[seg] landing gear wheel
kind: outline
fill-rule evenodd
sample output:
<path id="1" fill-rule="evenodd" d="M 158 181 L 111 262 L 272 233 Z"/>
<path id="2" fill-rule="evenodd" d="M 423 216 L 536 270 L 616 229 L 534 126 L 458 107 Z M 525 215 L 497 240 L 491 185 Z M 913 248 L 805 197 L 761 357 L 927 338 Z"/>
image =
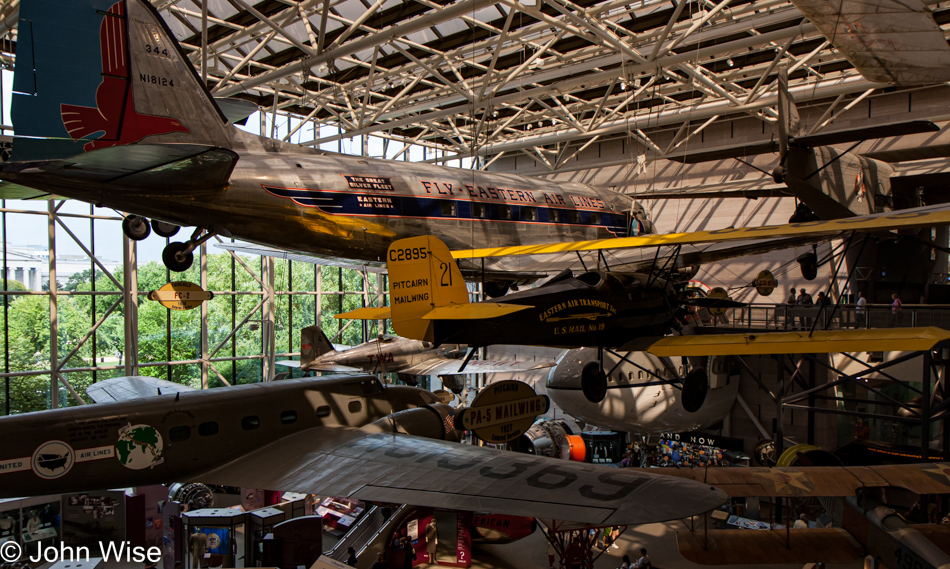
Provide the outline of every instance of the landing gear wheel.
<path id="1" fill-rule="evenodd" d="M 582 369 L 581 376 L 581 381 L 582 391 L 589 402 L 596 403 L 603 401 L 606 396 L 607 390 L 607 379 L 606 375 L 600 367 L 599 362 L 590 362 Z"/>
<path id="2" fill-rule="evenodd" d="M 122 222 L 122 228 L 125 235 L 129 238 L 136 241 L 141 241 L 148 237 L 151 231 L 148 220 L 140 216 L 130 215 L 124 218 Z"/>
<path id="3" fill-rule="evenodd" d="M 186 252 L 188 244 L 180 242 L 172 242 L 163 249 L 162 258 L 163 262 L 169 270 L 176 272 L 182 272 L 190 268 L 193 263 L 194 257 L 192 252 Z"/>
<path id="4" fill-rule="evenodd" d="M 491 298 L 497 298 L 505 295 L 508 291 L 511 285 L 511 282 L 501 281 L 489 281 L 484 283 L 484 290 L 486 295 Z"/>
<path id="5" fill-rule="evenodd" d="M 169 238 L 177 234 L 180 229 L 179 226 L 153 219 L 151 221 L 151 228 L 154 233 L 164 238 Z"/>

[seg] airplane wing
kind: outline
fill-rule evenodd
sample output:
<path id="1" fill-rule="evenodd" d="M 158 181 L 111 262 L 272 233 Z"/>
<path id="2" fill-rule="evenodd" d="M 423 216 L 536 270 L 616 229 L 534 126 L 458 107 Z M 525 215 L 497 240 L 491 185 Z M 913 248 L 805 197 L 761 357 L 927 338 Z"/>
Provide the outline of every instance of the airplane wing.
<path id="1" fill-rule="evenodd" d="M 469 361 L 464 370 L 459 372 L 463 360 L 446 358 L 444 359 L 434 359 L 409 367 L 400 373 L 412 375 L 461 375 L 481 373 L 497 373 L 531 371 L 549 368 L 555 366 L 556 362 L 529 362 L 513 360 L 475 360 Z"/>
<path id="2" fill-rule="evenodd" d="M 0 179 L 15 183 L 20 172 L 68 170 L 71 177 L 78 180 L 102 183 L 109 183 L 142 189 L 161 188 L 170 196 L 202 190 L 218 190 L 227 186 L 230 175 L 239 157 L 231 150 L 204 145 L 188 144 L 134 144 L 103 148 L 83 153 L 66 159 L 22 162 L 9 162 L 0 164 Z"/>
<path id="3" fill-rule="evenodd" d="M 669 476 L 699 481 L 716 486 L 724 491 L 731 497 L 781 497 L 804 496 L 837 497 L 854 496 L 859 488 L 892 486 L 904 488 L 916 494 L 944 494 L 950 492 L 950 462 L 899 465 L 836 467 L 782 467 L 770 468 L 760 467 L 671 468 L 659 469 Z"/>
<path id="4" fill-rule="evenodd" d="M 657 357 L 682 356 L 750 355 L 816 353 L 864 352 L 891 351 L 926 351 L 934 348 L 936 344 L 950 340 L 950 331 L 935 327 L 915 328 L 865 329 L 857 330 L 816 330 L 810 334 L 806 331 L 729 334 L 702 334 L 663 337 L 646 350 Z"/>
<path id="5" fill-rule="evenodd" d="M 917 0 L 842 0 L 831 3 L 824 0 L 793 0 L 793 2 L 867 80 L 904 86 L 945 82 L 950 80 L 950 50 L 942 30 L 925 4 Z"/>
<path id="6" fill-rule="evenodd" d="M 159 395 L 196 390 L 189 386 L 175 383 L 157 378 L 146 376 L 124 376 L 97 382 L 87 387 L 86 392 L 95 403 L 103 403 L 129 400 Z"/>
<path id="7" fill-rule="evenodd" d="M 424 438 L 404 434 L 374 433 L 348 428 L 315 427 L 282 438 L 196 477 L 204 482 L 256 488 L 272 488 L 382 502 L 422 505 L 431 507 L 572 520 L 597 525 L 630 525 L 677 519 L 716 508 L 726 500 L 726 493 L 703 483 L 675 479 L 634 469 L 622 470 Z"/>
<path id="8" fill-rule="evenodd" d="M 363 373 L 363 370 L 348 366 L 337 364 L 321 364 L 311 363 L 301 367 L 301 361 L 295 360 L 283 360 L 274 362 L 276 365 L 293 368 L 301 368 L 305 371 L 332 372 L 333 373 Z"/>
<path id="9" fill-rule="evenodd" d="M 352 260 L 327 256 L 320 256 L 299 252 L 278 249 L 251 243 L 238 242 L 234 243 L 215 243 L 216 247 L 237 253 L 241 253 L 302 262 L 323 266 L 331 266 L 375 273 L 386 273 L 386 263 L 369 261 L 356 263 Z"/>
<path id="10" fill-rule="evenodd" d="M 699 186 L 686 186 L 657 190 L 652 190 L 630 194 L 634 198 L 641 201 L 655 199 L 667 200 L 672 199 L 702 199 L 739 198 L 754 199 L 770 197 L 781 197 L 793 195 L 785 184 L 776 183 L 770 178 L 762 178 L 761 180 L 732 182 L 713 184 L 706 184 Z"/>
<path id="11" fill-rule="evenodd" d="M 842 236 L 852 231 L 871 232 L 950 225 L 950 209 L 943 205 L 893 211 L 877 214 L 830 220 L 757 227 L 733 228 L 687 233 L 658 234 L 608 239 L 566 242 L 550 244 L 528 245 L 462 250 L 452 251 L 453 258 L 461 260 L 527 255 L 550 255 L 574 252 L 645 248 L 650 247 L 707 243 L 722 243 L 732 241 L 764 241 L 790 237 L 831 239 Z"/>

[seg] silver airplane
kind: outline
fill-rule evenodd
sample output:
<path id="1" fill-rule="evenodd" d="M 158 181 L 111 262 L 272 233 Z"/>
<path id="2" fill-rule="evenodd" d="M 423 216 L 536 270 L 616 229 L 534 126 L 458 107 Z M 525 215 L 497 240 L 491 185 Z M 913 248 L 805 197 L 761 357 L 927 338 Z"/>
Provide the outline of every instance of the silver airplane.
<path id="1" fill-rule="evenodd" d="M 20 22 L 31 21 L 30 40 L 18 44 L 18 59 L 34 63 L 16 67 L 12 113 L 16 129 L 11 161 L 0 166 L 0 178 L 9 184 L 36 189 L 32 195 L 54 194 L 130 213 L 122 225 L 129 238 L 144 239 L 152 229 L 165 238 L 184 226 L 196 226 L 190 240 L 168 244 L 162 259 L 174 271 L 186 270 L 192 262 L 194 249 L 216 234 L 294 251 L 353 260 L 382 261 L 390 243 L 404 237 L 435 233 L 452 247 L 497 246 L 612 237 L 653 231 L 648 218 L 630 196 L 582 184 L 523 178 L 519 176 L 341 155 L 242 133 L 226 118 L 157 11 L 146 0 L 102 0 L 80 3 L 64 0 L 42 3 L 26 0 L 21 5 Z M 54 47 L 64 40 L 72 46 L 69 62 Z"/>
<path id="2" fill-rule="evenodd" d="M 435 347 L 432 343 L 390 335 L 383 335 L 376 339 L 342 351 L 337 351 L 322 330 L 315 325 L 301 329 L 301 359 L 278 361 L 278 365 L 289 367 L 299 367 L 302 371 L 337 373 L 397 373 L 402 381 L 410 385 L 418 385 L 418 376 L 438 375 L 445 386 L 456 393 L 460 393 L 465 385 L 458 376 L 476 373 L 500 373 L 538 370 L 554 366 L 554 362 L 532 362 L 513 360 L 461 360 L 468 350 L 468 346 L 457 344 L 446 344 Z"/>
<path id="3" fill-rule="evenodd" d="M 639 524 L 688 517 L 717 507 L 727 499 L 723 492 L 701 482 L 685 481 L 632 469 L 624 471 L 456 443 L 452 419 L 454 410 L 428 391 L 408 386 L 383 386 L 374 376 L 348 375 L 243 385 L 220 389 L 196 390 L 154 378 L 117 378 L 99 383 L 89 392 L 98 404 L 0 418 L 0 430 L 7 440 L 0 451 L 0 498 L 29 496 L 190 480 L 253 488 L 275 488 L 373 501 L 558 519 L 597 525 Z"/>
<path id="4" fill-rule="evenodd" d="M 583 423 L 617 431 L 644 434 L 691 431 L 708 427 L 726 418 L 738 395 L 739 379 L 737 371 L 728 358 L 661 358 L 646 352 L 604 352 L 602 363 L 597 349 L 581 348 L 564 352 L 546 379 L 546 392 L 559 409 Z"/>

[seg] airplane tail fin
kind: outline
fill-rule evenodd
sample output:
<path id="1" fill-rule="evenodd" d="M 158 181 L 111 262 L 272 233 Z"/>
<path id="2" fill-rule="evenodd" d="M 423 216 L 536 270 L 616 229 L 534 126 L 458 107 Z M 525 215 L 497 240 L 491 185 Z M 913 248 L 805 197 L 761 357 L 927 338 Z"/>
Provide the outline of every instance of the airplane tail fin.
<path id="1" fill-rule="evenodd" d="M 395 241 L 387 251 L 387 263 L 390 281 L 391 315 L 394 332 L 402 336 L 433 341 L 434 335 L 433 320 L 423 318 L 435 309 L 443 307 L 469 305 L 469 297 L 465 282 L 458 267 L 447 246 L 438 238 L 431 236 L 420 236 Z"/>
<path id="2" fill-rule="evenodd" d="M 318 326 L 310 326 L 301 329 L 301 356 L 300 361 L 301 367 L 305 366 L 324 354 L 336 351 L 323 330 Z"/>
<path id="3" fill-rule="evenodd" d="M 225 147 L 230 146 L 229 124 L 157 10 L 147 0 L 24 0 L 20 5 L 17 60 L 28 64 L 15 66 L 12 115 L 16 131 L 12 156 L 17 161 L 64 158 L 100 148 L 137 143 L 183 143 Z"/>

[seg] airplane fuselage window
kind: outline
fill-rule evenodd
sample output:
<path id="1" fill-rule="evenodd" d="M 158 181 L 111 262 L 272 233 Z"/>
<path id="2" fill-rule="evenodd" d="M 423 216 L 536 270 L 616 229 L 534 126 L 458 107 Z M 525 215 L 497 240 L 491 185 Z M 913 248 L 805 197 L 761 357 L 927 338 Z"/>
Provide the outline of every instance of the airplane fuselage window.
<path id="1" fill-rule="evenodd" d="M 189 439 L 191 434 L 191 429 L 187 426 L 177 426 L 169 429 L 169 437 L 171 441 L 176 442 L 180 442 Z"/>
<path id="2" fill-rule="evenodd" d="M 523 216 L 523 220 L 528 221 L 537 221 L 537 210 L 532 207 L 523 207 L 522 210 Z"/>
<path id="3" fill-rule="evenodd" d="M 327 404 L 322 406 L 318 406 L 315 411 L 316 416 L 320 418 L 330 416 L 331 412 L 331 408 Z"/>
<path id="4" fill-rule="evenodd" d="M 217 434 L 219 430 L 218 423 L 211 421 L 213 422 L 209 422 L 201 423 L 198 427 L 198 431 L 199 435 L 204 436 L 211 436 Z"/>
<path id="5" fill-rule="evenodd" d="M 498 219 L 504 220 L 508 220 L 512 219 L 511 211 L 511 207 L 506 205 L 499 205 L 498 208 Z"/>
<path id="6" fill-rule="evenodd" d="M 472 203 L 472 218 L 478 218 L 482 219 L 486 217 L 486 208 L 484 204 L 478 203 Z"/>
<path id="7" fill-rule="evenodd" d="M 579 213 L 575 210 L 571 210 L 568 214 L 569 222 L 575 224 L 580 222 L 580 218 Z"/>
<path id="8" fill-rule="evenodd" d="M 297 415 L 296 411 L 291 410 L 289 411 L 285 411 L 281 413 L 280 418 L 281 423 L 286 424 L 291 424 L 297 420 Z"/>
<path id="9" fill-rule="evenodd" d="M 548 212 L 548 217 L 550 222 L 555 223 L 559 222 L 559 211 L 554 209 L 549 209 Z"/>
<path id="10" fill-rule="evenodd" d="M 452 217 L 456 216 L 456 206 L 455 202 L 451 201 L 443 201 L 441 204 L 442 215 L 445 217 Z"/>
<path id="11" fill-rule="evenodd" d="M 247 416 L 242 419 L 241 425 L 244 430 L 252 430 L 257 429 L 260 425 L 260 421 L 259 417 L 255 416 Z"/>
<path id="12" fill-rule="evenodd" d="M 348 411 L 352 414 L 359 413 L 362 409 L 362 403 L 358 400 L 353 400 L 348 405 Z"/>
<path id="13" fill-rule="evenodd" d="M 599 225 L 600 223 L 600 215 L 597 213 L 591 213 L 590 216 L 590 223 L 594 225 Z"/>

